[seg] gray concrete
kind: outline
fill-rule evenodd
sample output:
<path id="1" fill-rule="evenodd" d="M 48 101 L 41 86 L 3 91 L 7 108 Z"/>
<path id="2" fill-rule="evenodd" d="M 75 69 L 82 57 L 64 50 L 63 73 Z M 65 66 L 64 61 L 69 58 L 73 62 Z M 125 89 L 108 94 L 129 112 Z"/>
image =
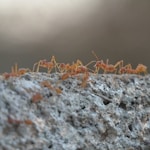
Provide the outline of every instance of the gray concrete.
<path id="1" fill-rule="evenodd" d="M 0 146 L 2 150 L 149 150 L 150 148 L 150 75 L 143 76 L 133 75 L 93 75 L 91 74 L 85 88 L 81 87 L 82 79 L 83 75 L 74 76 L 63 81 L 60 79 L 62 74 L 29 73 L 17 78 L 14 77 L 6 79 L 2 76 L 0 76 Z M 51 84 L 52 88 L 45 87 L 41 85 L 41 82 L 46 80 Z M 43 97 L 38 101 L 33 101 L 33 97 L 37 92 Z M 62 90 L 60 95 L 55 89 L 58 88 Z M 29 119 L 33 122 L 26 122 L 24 121 Z"/>

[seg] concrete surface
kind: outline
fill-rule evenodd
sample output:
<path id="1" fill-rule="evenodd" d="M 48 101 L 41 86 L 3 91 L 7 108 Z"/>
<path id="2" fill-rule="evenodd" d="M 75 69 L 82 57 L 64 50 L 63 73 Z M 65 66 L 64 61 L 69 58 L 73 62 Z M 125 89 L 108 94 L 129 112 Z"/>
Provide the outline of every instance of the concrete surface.
<path id="1" fill-rule="evenodd" d="M 2 150 L 149 150 L 150 148 L 150 75 L 143 76 L 137 75 L 122 75 L 102 74 L 96 75 L 90 74 L 86 87 L 81 87 L 83 76 L 83 74 L 68 78 L 62 81 L 61 78 L 62 74 L 58 73 L 49 74 L 43 73 L 27 73 L 19 77 L 11 77 L 5 80 L 3 75 L 0 76 L 0 146 Z"/>

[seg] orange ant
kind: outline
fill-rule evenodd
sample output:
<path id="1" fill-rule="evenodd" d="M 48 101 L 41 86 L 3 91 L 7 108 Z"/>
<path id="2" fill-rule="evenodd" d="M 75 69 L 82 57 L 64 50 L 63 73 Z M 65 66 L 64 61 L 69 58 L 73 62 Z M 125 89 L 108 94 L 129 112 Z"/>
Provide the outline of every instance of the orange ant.
<path id="1" fill-rule="evenodd" d="M 13 124 L 19 124 L 23 123 L 23 121 L 15 119 L 14 119 L 9 116 L 8 119 L 8 123 Z"/>
<path id="2" fill-rule="evenodd" d="M 77 74 L 82 73 L 84 73 L 82 80 L 81 87 L 86 87 L 88 79 L 89 79 L 89 68 L 86 67 L 92 63 L 94 62 L 92 61 L 88 63 L 88 64 L 84 66 L 80 60 L 77 60 L 77 64 L 78 64 L 76 71 Z"/>
<path id="3" fill-rule="evenodd" d="M 71 77 L 70 73 L 66 73 L 62 75 L 61 78 L 62 80 L 66 80 L 67 78 Z"/>
<path id="4" fill-rule="evenodd" d="M 17 77 L 21 75 L 25 74 L 25 73 L 30 71 L 30 69 L 26 68 L 19 68 L 18 70 L 18 67 L 17 62 L 15 65 L 11 67 L 11 73 L 5 73 L 2 75 L 6 78 L 4 79 L 8 79 L 10 77 Z"/>
<path id="5" fill-rule="evenodd" d="M 113 72 L 117 73 L 117 67 L 119 66 L 120 69 L 123 65 L 123 60 L 119 61 L 114 65 L 108 63 L 109 60 L 107 59 L 105 64 L 103 61 L 104 60 L 97 61 L 96 62 L 95 66 L 94 64 L 95 69 L 95 73 L 98 73 L 101 68 L 104 72 L 105 73 L 113 73 Z M 99 59 L 95 53 L 96 52 L 92 51 L 93 55 L 95 56 L 97 60 L 99 60 Z"/>
<path id="6" fill-rule="evenodd" d="M 62 75 L 61 79 L 64 80 L 72 76 L 74 76 L 78 74 L 84 74 L 82 80 L 81 86 L 84 87 L 86 86 L 88 78 L 89 78 L 89 68 L 86 67 L 92 63 L 93 62 L 90 62 L 86 65 L 84 66 L 82 62 L 79 60 L 77 60 L 75 64 L 74 61 L 72 65 L 69 65 L 69 66 L 66 71 L 66 73 Z M 65 64 L 64 65 L 65 67 Z"/>
<path id="7" fill-rule="evenodd" d="M 138 67 L 137 65 L 136 70 L 137 74 L 141 74 L 142 73 L 147 74 L 147 67 L 146 66 L 142 64 L 138 64 Z"/>
<path id="8" fill-rule="evenodd" d="M 84 74 L 82 80 L 81 87 L 85 87 L 87 83 L 87 81 L 89 77 L 89 72 L 84 72 Z M 62 75 L 61 79 L 64 80 L 65 80 L 70 77 L 74 75 L 77 75 L 79 73 L 75 74 L 66 73 Z M 82 73 L 81 71 L 80 73 Z"/>
<path id="9" fill-rule="evenodd" d="M 92 62 L 92 61 L 85 65 L 83 65 L 83 63 L 79 60 L 77 60 L 76 64 L 76 68 L 75 72 L 78 74 L 81 73 L 87 73 L 90 69 L 86 66 L 89 66 Z"/>
<path id="10" fill-rule="evenodd" d="M 39 72 L 40 67 L 47 68 L 48 69 L 48 73 L 50 73 L 54 67 L 56 70 L 56 66 L 58 69 L 57 63 L 54 56 L 53 55 L 50 61 L 50 62 L 45 59 L 44 60 L 40 60 L 40 61 L 34 64 L 33 69 L 33 73 L 35 70 L 35 68 L 37 65 L 36 72 Z"/>
<path id="11" fill-rule="evenodd" d="M 60 71 L 61 72 L 73 74 L 71 73 L 75 72 L 77 66 L 76 63 L 73 63 L 71 66 L 68 62 L 67 64 L 62 63 L 59 65 Z"/>
<path id="12" fill-rule="evenodd" d="M 21 75 L 25 74 L 25 73 L 30 71 L 30 69 L 26 68 L 19 68 L 18 70 L 18 65 L 16 63 L 15 66 L 11 68 L 11 73 Z"/>
<path id="13" fill-rule="evenodd" d="M 20 120 L 14 119 L 9 116 L 8 117 L 8 121 L 7 119 L 8 123 L 16 125 L 25 123 L 27 125 L 32 125 L 33 123 L 30 119 L 22 120 Z"/>
<path id="14" fill-rule="evenodd" d="M 67 64 L 63 64 L 65 63 L 60 64 L 59 66 L 63 72 L 66 72 L 62 75 L 61 79 L 64 80 L 72 76 L 77 74 L 76 70 L 77 72 L 77 68 L 79 64 L 78 65 L 79 61 L 76 61 L 78 62 L 71 64 L 73 65 Z"/>
<path id="15" fill-rule="evenodd" d="M 129 64 L 125 65 L 125 66 L 120 68 L 119 71 L 120 74 L 130 73 L 131 74 L 136 74 L 136 71 L 133 69 L 132 68 L 131 64 Z"/>
<path id="16" fill-rule="evenodd" d="M 120 67 L 119 73 L 123 74 L 124 73 L 135 74 L 139 74 L 143 73 L 146 74 L 147 72 L 147 67 L 146 66 L 142 64 L 138 64 L 136 68 L 137 69 L 132 69 L 132 68 L 131 64 L 129 64 L 125 66 L 121 68 Z"/>
<path id="17" fill-rule="evenodd" d="M 71 65 L 69 63 L 65 64 L 66 63 L 60 63 L 58 67 L 59 69 L 60 74 L 61 73 L 70 71 L 71 69 Z"/>
<path id="18" fill-rule="evenodd" d="M 87 73 L 89 69 L 87 67 L 91 62 L 84 66 L 82 62 L 79 60 L 77 60 L 75 64 L 74 61 L 72 65 L 66 64 L 67 65 L 63 64 L 63 66 L 65 69 L 65 74 L 62 75 L 62 80 L 64 80 L 72 76 L 82 73 Z"/>
<path id="19" fill-rule="evenodd" d="M 32 102 L 36 103 L 42 100 L 43 98 L 41 94 L 39 93 L 35 93 L 32 97 Z"/>
<path id="20" fill-rule="evenodd" d="M 82 62 L 78 59 L 75 64 L 73 61 L 72 65 L 68 64 L 69 63 L 66 64 L 62 63 L 57 67 L 61 69 L 59 69 L 60 71 L 61 72 L 70 73 L 71 75 L 81 73 L 87 72 L 89 69 L 86 67 L 91 64 L 91 62 L 84 66 Z"/>
<path id="21" fill-rule="evenodd" d="M 61 89 L 57 88 L 55 88 L 47 81 L 43 81 L 42 83 L 41 81 L 41 85 L 50 89 L 51 90 L 55 91 L 57 94 L 61 94 L 62 93 Z"/>
<path id="22" fill-rule="evenodd" d="M 81 87 L 86 87 L 88 79 L 89 79 L 89 72 L 86 72 L 83 77 L 82 80 Z"/>

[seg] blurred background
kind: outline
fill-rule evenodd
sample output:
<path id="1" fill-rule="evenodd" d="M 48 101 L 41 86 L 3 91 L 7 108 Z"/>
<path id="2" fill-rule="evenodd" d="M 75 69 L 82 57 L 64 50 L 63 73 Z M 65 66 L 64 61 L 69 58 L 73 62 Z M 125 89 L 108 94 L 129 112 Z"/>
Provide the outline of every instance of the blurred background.
<path id="1" fill-rule="evenodd" d="M 57 62 L 71 62 L 77 59 L 81 59 L 85 65 L 88 62 L 95 59 L 91 52 L 93 49 L 99 58 L 105 60 L 109 57 L 109 62 L 113 64 L 117 61 L 123 59 L 125 63 L 132 63 L 134 68 L 138 63 L 142 63 L 150 67 L 149 59 L 150 51 L 150 0 L 81 0 L 0 0 L 0 73 L 9 72 L 12 65 L 17 62 L 21 68 L 32 68 L 33 64 L 41 59 L 50 59 L 51 55 L 55 55 Z"/>

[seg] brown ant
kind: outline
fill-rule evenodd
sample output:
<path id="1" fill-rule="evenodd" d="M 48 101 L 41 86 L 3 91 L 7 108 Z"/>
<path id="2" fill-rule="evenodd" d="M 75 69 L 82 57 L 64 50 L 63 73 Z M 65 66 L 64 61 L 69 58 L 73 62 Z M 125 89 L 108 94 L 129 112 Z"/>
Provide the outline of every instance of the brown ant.
<path id="1" fill-rule="evenodd" d="M 120 68 L 119 70 L 119 74 L 126 74 L 124 73 L 136 74 L 136 70 L 134 68 L 133 70 L 131 64 L 129 64 L 125 65 L 125 66 Z"/>
<path id="2" fill-rule="evenodd" d="M 81 87 L 84 87 L 82 88 L 86 87 L 89 77 L 89 72 L 85 72 L 87 73 L 84 73 L 82 80 Z"/>
<path id="3" fill-rule="evenodd" d="M 95 56 L 98 61 L 96 61 L 96 64 L 94 65 L 95 69 L 95 73 L 98 73 L 101 68 L 104 72 L 105 73 L 115 73 L 113 72 L 117 73 L 117 67 L 121 68 L 123 65 L 123 60 L 119 61 L 114 65 L 108 63 L 109 60 L 107 59 L 105 64 L 103 60 L 100 60 L 99 62 L 99 59 L 93 50 L 92 52 L 94 56 Z"/>
<path id="4" fill-rule="evenodd" d="M 24 124 L 23 123 L 27 125 L 32 125 L 33 123 L 33 121 L 29 119 L 21 120 L 14 119 L 9 116 L 8 115 L 8 120 L 7 118 L 8 123 L 16 125 L 20 124 Z"/>
<path id="5" fill-rule="evenodd" d="M 43 86 L 49 88 L 49 89 L 54 91 L 58 94 L 61 94 L 62 92 L 62 90 L 58 88 L 54 88 L 48 81 L 42 81 L 41 84 Z"/>
<path id="6" fill-rule="evenodd" d="M 108 63 L 108 58 L 106 63 L 103 62 L 103 60 L 99 61 L 97 61 L 94 67 L 96 68 L 95 72 L 98 73 L 101 68 L 104 72 L 105 73 L 117 73 L 117 67 L 120 66 L 118 67 L 122 66 L 123 62 L 122 60 L 117 62 L 115 65 L 109 64 Z"/>
<path id="7" fill-rule="evenodd" d="M 131 65 L 132 64 L 129 64 L 125 66 L 120 68 L 119 73 L 123 74 L 124 73 L 135 74 L 139 74 L 143 73 L 146 74 L 147 72 L 147 67 L 146 66 L 142 64 L 138 64 L 136 68 L 137 69 L 133 69 Z"/>
<path id="8" fill-rule="evenodd" d="M 87 65 L 83 65 L 83 64 L 79 59 L 74 63 L 73 61 L 72 65 L 65 64 L 68 66 L 66 68 L 64 63 L 63 65 L 65 69 L 66 69 L 64 74 L 62 75 L 61 79 L 64 80 L 70 77 L 74 76 L 78 74 L 83 74 L 83 76 L 81 86 L 84 87 L 86 86 L 88 78 L 89 78 L 89 68 L 87 66 L 91 64 L 93 62 L 88 63 Z"/>
<path id="9" fill-rule="evenodd" d="M 61 63 L 58 65 L 59 71 L 60 73 L 67 72 L 71 70 L 71 65 L 69 63 L 65 64 L 66 63 Z"/>
<path id="10" fill-rule="evenodd" d="M 26 72 L 30 72 L 31 70 L 27 68 L 19 68 L 18 70 L 18 65 L 16 63 L 11 69 L 11 73 L 21 75 L 25 74 Z"/>
<path id="11" fill-rule="evenodd" d="M 17 77 L 26 73 L 26 72 L 30 72 L 30 69 L 26 68 L 19 68 L 18 70 L 18 66 L 16 63 L 15 65 L 11 67 L 11 73 L 5 73 L 2 75 L 6 78 L 4 79 L 8 79 L 10 77 Z"/>
<path id="12" fill-rule="evenodd" d="M 37 65 L 36 72 L 39 72 L 40 67 L 47 68 L 48 69 L 48 73 L 50 73 L 54 67 L 56 70 L 56 66 L 58 69 L 57 63 L 54 56 L 53 55 L 50 61 L 45 60 L 47 59 L 41 60 L 38 62 L 34 64 L 33 69 L 33 73 L 35 70 L 35 68 Z"/>
<path id="13" fill-rule="evenodd" d="M 39 93 L 35 93 L 32 97 L 32 102 L 35 103 L 36 103 L 42 100 L 43 98 L 43 96 Z"/>
<path id="14" fill-rule="evenodd" d="M 142 64 L 138 64 L 138 66 L 136 68 L 136 72 L 137 74 L 141 74 L 142 73 L 147 74 L 147 66 L 146 66 Z"/>

